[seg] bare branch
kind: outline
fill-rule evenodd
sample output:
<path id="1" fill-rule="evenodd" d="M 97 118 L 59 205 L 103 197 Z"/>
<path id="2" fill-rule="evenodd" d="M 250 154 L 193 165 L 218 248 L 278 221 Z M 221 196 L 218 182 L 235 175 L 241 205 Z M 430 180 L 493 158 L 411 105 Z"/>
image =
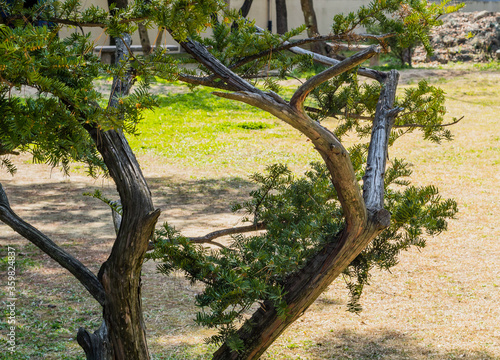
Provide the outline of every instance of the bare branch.
<path id="1" fill-rule="evenodd" d="M 214 73 L 218 75 L 222 80 L 225 83 L 234 91 L 250 91 L 255 93 L 264 94 L 262 91 L 256 88 L 245 80 L 238 76 L 224 65 L 217 59 L 202 45 L 195 41 L 189 39 L 180 43 L 180 45 L 195 59 L 201 63 Z"/>
<path id="2" fill-rule="evenodd" d="M 394 119 L 398 112 L 402 111 L 402 108 L 393 108 L 399 76 L 399 73 L 395 70 L 391 70 L 387 79 L 382 87 L 374 118 L 369 148 L 365 175 L 363 178 L 364 183 L 363 188 L 363 196 L 367 209 L 373 213 L 381 210 L 384 206 L 384 177 L 388 152 L 388 141 L 391 130 L 394 123 Z"/>
<path id="3" fill-rule="evenodd" d="M 318 63 L 329 66 L 337 65 L 340 61 L 329 57 L 318 54 L 308 50 L 303 49 L 297 46 L 294 46 L 288 49 L 292 53 L 312 56 L 313 60 Z M 371 78 L 380 82 L 384 80 L 388 75 L 384 72 L 366 68 L 358 68 L 358 74 L 366 77 Z M 257 26 L 254 27 L 261 32 L 265 30 Z M 290 42 L 285 41 L 281 46 L 287 46 Z M 390 34 L 379 35 L 385 37 L 389 37 Z M 367 39 L 369 34 L 363 34 Z M 350 36 L 355 36 L 354 34 Z"/>
<path id="4" fill-rule="evenodd" d="M 271 94 L 260 95 L 249 92 L 223 93 L 218 92 L 212 94 L 219 96 L 247 103 L 266 111 L 292 126 L 309 138 L 317 151 L 319 152 L 328 168 L 332 178 L 332 182 L 337 192 L 341 204 L 344 210 L 344 214 L 347 224 L 361 223 L 366 220 L 366 210 L 362 196 L 357 182 L 349 155 L 347 151 L 333 133 L 314 120 L 289 105 L 282 99 Z"/>
<path id="5" fill-rule="evenodd" d="M 303 113 L 303 103 L 308 94 L 318 86 L 331 78 L 349 70 L 362 63 L 366 60 L 380 51 L 379 47 L 374 46 L 359 52 L 324 71 L 308 80 L 297 89 L 290 101 L 290 105 Z"/>
<path id="6" fill-rule="evenodd" d="M 190 241 L 194 243 L 213 243 L 212 240 L 220 237 L 230 235 L 243 233 L 255 231 L 262 230 L 266 229 L 266 225 L 263 223 L 257 223 L 256 225 L 252 225 L 236 227 L 225 229 L 220 230 L 212 232 L 201 237 L 197 237 L 189 238 Z"/>
<path id="7" fill-rule="evenodd" d="M 332 66 L 341 62 L 338 60 L 334 59 L 303 49 L 299 47 L 293 47 L 288 50 L 296 54 L 303 54 L 311 56 L 315 62 L 325 65 Z M 386 73 L 379 71 L 362 67 L 358 69 L 358 74 L 366 77 L 371 78 L 380 82 L 387 76 Z"/>
<path id="8" fill-rule="evenodd" d="M 375 34 L 364 33 L 360 33 L 355 35 L 357 39 L 358 40 L 356 41 L 369 39 L 374 40 L 380 42 L 381 42 L 386 39 L 389 38 L 396 36 L 396 34 L 394 33 L 389 33 L 377 35 Z"/>
<path id="9" fill-rule="evenodd" d="M 400 125 L 394 125 L 393 128 L 423 128 L 427 127 L 426 125 L 418 124 L 402 124 Z M 435 125 L 435 127 L 446 127 L 454 125 L 461 121 L 464 117 L 463 115 L 462 117 L 450 123 Z M 401 114 L 404 115 L 406 114 Z"/>
<path id="10" fill-rule="evenodd" d="M 6 224 L 19 234 L 34 244 L 77 278 L 80 282 L 99 303 L 103 306 L 105 297 L 104 290 L 100 282 L 94 274 L 86 267 L 82 263 L 66 252 L 45 235 L 37 229 L 20 218 L 10 207 L 7 196 L 3 188 L 0 183 L 0 220 Z"/>
<path id="11" fill-rule="evenodd" d="M 365 222 L 367 214 L 366 209 L 347 150 L 343 146 L 333 133 L 309 117 L 303 111 L 299 111 L 276 94 L 263 92 L 242 79 L 226 67 L 198 43 L 189 40 L 181 44 L 193 57 L 217 75 L 230 86 L 238 88 L 237 92 L 229 93 L 215 92 L 214 95 L 244 102 L 266 111 L 292 126 L 309 138 L 324 160 L 332 177 L 332 182 L 337 192 L 344 211 L 347 227 L 356 226 Z M 357 54 L 352 62 L 345 60 L 339 68 L 343 70 L 345 65 L 347 69 L 357 65 L 365 55 L 375 53 L 375 48 L 364 53 Z M 383 75 L 378 77 L 382 79 Z"/>
<path id="12" fill-rule="evenodd" d="M 240 67 L 252 61 L 265 57 L 274 52 L 278 52 L 286 50 L 290 50 L 292 48 L 311 43 L 330 40 L 331 41 L 338 41 L 357 42 L 363 40 L 367 38 L 374 39 L 384 39 L 393 35 L 376 35 L 364 34 L 362 35 L 351 35 L 347 36 L 343 35 L 321 35 L 310 38 L 292 41 L 286 41 L 278 47 L 270 49 L 265 50 L 253 55 L 248 56 L 241 59 L 237 62 L 229 67 L 231 69 L 235 69 Z"/>
<path id="13" fill-rule="evenodd" d="M 236 227 L 225 229 L 220 230 L 212 232 L 200 237 L 196 237 L 188 238 L 189 242 L 200 244 L 211 244 L 225 249 L 229 249 L 222 244 L 213 240 L 217 238 L 229 235 L 238 234 L 255 231 L 263 230 L 267 229 L 264 223 L 257 223 L 256 225 L 252 225 Z M 151 251 L 155 249 L 155 245 L 154 241 L 150 241 L 148 245 L 148 251 Z"/>

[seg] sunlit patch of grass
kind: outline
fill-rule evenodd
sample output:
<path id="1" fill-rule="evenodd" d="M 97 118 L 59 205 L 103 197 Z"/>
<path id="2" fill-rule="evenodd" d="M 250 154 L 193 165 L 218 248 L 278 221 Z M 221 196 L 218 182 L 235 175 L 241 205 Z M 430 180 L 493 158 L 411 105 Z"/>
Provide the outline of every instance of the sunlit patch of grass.
<path id="1" fill-rule="evenodd" d="M 474 69 L 481 71 L 499 71 L 500 69 L 500 61 L 496 60 L 491 60 L 491 61 L 484 63 L 476 63 L 472 65 Z"/>
<path id="2" fill-rule="evenodd" d="M 306 139 L 293 129 L 266 112 L 248 105 L 214 96 L 210 89 L 198 88 L 193 91 L 184 93 L 174 93 L 159 98 L 159 107 L 154 111 L 148 111 L 138 129 L 140 136 L 128 137 L 132 147 L 140 153 L 153 152 L 176 166 L 207 167 L 214 169 L 245 168 L 250 161 L 253 166 L 264 166 L 271 162 L 281 162 L 306 164 L 317 158 L 310 144 L 306 144 Z"/>

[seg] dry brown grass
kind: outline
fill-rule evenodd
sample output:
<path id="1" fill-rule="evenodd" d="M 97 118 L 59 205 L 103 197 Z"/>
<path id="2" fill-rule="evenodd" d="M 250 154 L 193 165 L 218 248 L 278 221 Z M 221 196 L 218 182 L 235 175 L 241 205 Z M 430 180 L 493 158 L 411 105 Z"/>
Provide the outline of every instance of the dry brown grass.
<path id="1" fill-rule="evenodd" d="M 391 157 L 407 157 L 414 165 L 413 181 L 418 184 L 436 184 L 444 196 L 456 199 L 460 209 L 457 219 L 450 222 L 449 231 L 429 240 L 425 250 L 405 253 L 391 273 L 375 271 L 362 299 L 364 310 L 359 316 L 346 312 L 347 292 L 342 280 L 338 279 L 316 302 L 266 353 L 265 359 L 500 359 L 500 192 L 498 185 L 500 178 L 500 73 L 468 73 L 455 78 L 433 78 L 449 95 L 448 108 L 451 116 L 466 117 L 453 128 L 455 141 L 438 146 L 422 141 L 416 133 L 407 137 L 392 149 Z M 68 179 L 42 165 L 27 164 L 23 157 L 15 179 L 1 175 L 15 210 L 51 236 L 95 271 L 109 252 L 112 239 L 109 211 L 95 200 L 80 196 L 89 186 L 114 192 L 108 180 L 95 182 L 77 174 Z M 162 220 L 167 219 L 190 235 L 198 235 L 219 227 L 234 225 L 239 219 L 228 212 L 228 203 L 243 197 L 251 186 L 247 181 L 231 177 L 241 172 L 212 175 L 206 169 L 178 168 L 173 164 L 163 164 L 154 155 L 144 155 L 141 159 L 151 183 L 157 206 L 163 208 Z M 156 359 L 208 359 L 206 347 L 199 345 L 209 332 L 194 325 L 192 321 L 196 310 L 192 304 L 193 295 L 201 288 L 190 287 L 179 273 L 169 278 L 157 276 L 152 263 L 146 263 L 144 271 L 144 305 L 150 345 Z M 60 319 L 64 321 L 97 325 L 100 310 L 75 281 L 58 268 L 46 255 L 41 255 L 4 227 L 0 225 L 0 245 L 13 245 L 35 258 L 37 263 L 19 275 L 18 286 L 21 292 L 18 308 L 42 319 Z M 75 332 L 51 337 L 49 332 L 40 331 L 37 340 L 44 342 L 65 342 L 64 355 L 72 359 L 82 355 L 74 339 Z M 30 352 L 32 359 L 61 359 L 63 355 L 55 350 L 47 355 L 42 350 Z M 29 349 L 31 339 L 25 338 L 25 347 Z M 222 184 L 215 182 L 219 178 L 226 179 Z M 56 308 L 48 308 L 46 304 L 56 304 Z"/>

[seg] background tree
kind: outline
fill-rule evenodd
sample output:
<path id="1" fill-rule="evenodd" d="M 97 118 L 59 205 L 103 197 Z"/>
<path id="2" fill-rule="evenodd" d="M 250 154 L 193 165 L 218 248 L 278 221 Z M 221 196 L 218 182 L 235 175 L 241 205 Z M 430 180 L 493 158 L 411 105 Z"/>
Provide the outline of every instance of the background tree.
<path id="1" fill-rule="evenodd" d="M 228 25 L 231 21 L 215 22 L 214 13 L 227 11 L 223 2 L 205 0 L 194 6 L 175 0 L 166 4 L 137 2 L 112 14 L 96 8 L 81 11 L 76 1 L 23 10 L 21 3 L 3 4 L 9 26 L 0 26 L 0 95 L 1 123 L 0 142 L 5 153 L 30 152 L 37 161 L 61 166 L 67 172 L 69 162 L 75 160 L 86 162 L 92 175 L 102 171 L 113 179 L 120 197 L 122 219 L 111 253 L 96 275 L 45 235 L 16 215 L 10 206 L 4 189 L 0 187 L 0 219 L 51 257 L 75 276 L 103 308 L 103 324 L 94 334 L 80 328 L 77 338 L 89 359 L 149 359 L 142 311 L 140 273 L 160 211 L 154 208 L 148 185 L 124 134 L 134 132 L 143 110 L 155 107 L 155 99 L 147 91 L 153 76 L 222 89 L 214 95 L 245 102 L 269 112 L 307 136 L 324 161 L 304 178 L 294 181 L 287 169 L 280 165 L 270 168 L 268 175 L 255 175 L 254 179 L 262 186 L 245 206 L 253 219 L 253 224 L 236 230 L 241 233 L 257 229 L 267 229 L 266 235 L 248 239 L 238 237 L 228 250 L 209 253 L 193 244 L 210 243 L 218 236 L 235 230 L 225 230 L 197 239 L 188 239 L 177 235 L 167 226 L 160 230 L 153 257 L 162 258 L 165 272 L 175 266 L 184 269 L 194 279 L 207 282 L 207 291 L 197 300 L 214 311 L 199 321 L 222 329 L 215 341 L 223 344 L 213 357 L 219 359 L 256 359 L 310 305 L 325 288 L 351 264 L 349 271 L 355 275 L 352 288 L 355 301 L 373 263 L 391 266 L 399 250 L 418 243 L 423 230 L 433 234 L 446 229 L 445 220 L 456 212 L 454 202 L 440 199 L 435 188 L 409 188 L 403 191 L 387 189 L 387 184 L 410 185 L 399 177 L 409 173 L 403 162 L 396 162 L 386 171 L 388 145 L 406 132 L 421 129 L 426 138 L 436 141 L 451 138 L 443 126 L 443 92 L 424 83 L 396 101 L 397 71 L 386 73 L 358 67 L 381 49 L 374 46 L 340 62 L 301 50 L 297 45 L 319 40 L 344 41 L 362 40 L 352 32 L 359 25 L 365 25 L 380 12 L 407 3 L 403 1 L 378 2 L 349 15 L 335 17 L 331 36 L 290 42 L 301 29 L 282 35 L 273 35 L 239 19 L 237 29 Z M 167 30 L 200 65 L 199 73 L 183 70 L 163 49 L 156 49 L 147 59 L 128 52 L 133 25 L 146 19 Z M 330 66 L 300 86 L 289 100 L 278 96 L 279 86 L 269 77 L 265 82 L 266 91 L 245 80 L 254 76 L 264 64 L 280 68 L 282 76 L 293 66 L 311 64 L 312 58 Z M 76 33 L 63 40 L 57 36 L 58 28 L 35 27 L 25 19 L 43 20 L 62 25 L 102 27 L 117 40 L 117 65 L 112 67 L 101 64 L 92 53 L 92 44 L 85 35 Z M 106 105 L 92 82 L 102 74 L 113 75 L 112 91 Z M 370 138 L 369 142 L 347 150 L 341 143 L 342 136 L 350 130 Z M 237 332 L 232 322 L 253 302 L 261 302 L 261 307 Z M 319 123 L 323 116 L 342 116 L 337 129 L 328 129 Z M 35 97 L 21 98 L 10 91 L 21 86 L 33 87 L 37 93 Z M 283 263 L 271 267 L 269 256 L 276 250 L 288 252 Z M 202 40 L 197 34 L 209 25 L 213 27 L 214 38 Z M 251 252 L 256 243 L 269 245 L 260 259 Z M 253 272 L 266 276 L 249 284 L 238 285 Z M 357 75 L 373 78 L 379 85 L 366 85 L 358 83 Z M 411 17 L 416 24 L 427 24 L 427 15 Z M 307 95 L 313 95 L 317 101 L 305 106 Z M 360 253 L 376 238 L 370 251 L 359 257 Z M 6 157 L 2 162 L 11 172 L 15 170 Z M 300 56 L 292 57 L 282 55 L 286 49 Z M 383 238 L 377 238 L 384 229 L 390 229 Z M 389 210 L 397 210 L 392 223 Z M 250 298 L 241 294 L 246 285 Z M 129 91 L 138 78 L 137 90 Z M 218 266 L 209 268 L 212 258 Z M 214 295 L 220 305 L 214 307 Z M 434 10 L 444 12 L 444 6 Z"/>
<path id="2" fill-rule="evenodd" d="M 276 18 L 277 28 L 276 30 L 278 34 L 284 34 L 289 31 L 288 30 L 288 22 L 286 0 L 276 0 L 275 4 L 276 6 Z"/>
<path id="3" fill-rule="evenodd" d="M 146 55 L 151 52 L 151 44 L 148 32 L 144 22 L 140 22 L 137 24 L 137 28 L 142 48 L 143 54 Z M 126 9 L 128 5 L 128 0 L 107 0 L 108 8 L 111 9 L 115 8 L 118 9 Z M 116 45 L 115 40 L 112 36 L 111 39 L 111 45 Z M 160 41 L 161 44 L 161 38 Z"/>
<path id="4" fill-rule="evenodd" d="M 377 21 L 369 23 L 367 27 L 368 32 L 375 34 L 386 34 L 391 33 L 396 35 L 387 39 L 387 43 L 390 49 L 389 54 L 392 59 L 395 60 L 398 66 L 412 66 L 412 58 L 414 50 L 417 46 L 423 44 L 427 52 L 431 55 L 433 50 L 429 43 L 428 38 L 429 32 L 431 28 L 442 24 L 441 15 L 436 10 L 440 5 L 427 1 L 417 0 L 410 3 L 412 4 L 406 4 L 398 8 L 394 8 L 389 11 L 377 13 Z M 420 29 L 415 28 L 412 32 L 401 36 L 401 30 L 411 24 L 415 24 L 412 17 L 415 17 L 415 10 L 426 15 L 429 22 L 429 26 L 425 26 Z M 463 4 L 457 6 L 457 9 L 462 8 Z"/>
<path id="5" fill-rule="evenodd" d="M 245 0 L 240 9 L 241 16 L 246 18 L 248 15 L 250 11 L 253 1 L 254 0 Z"/>
<path id="6" fill-rule="evenodd" d="M 313 0 L 300 0 L 302 10 L 304 17 L 304 22 L 307 27 L 307 33 L 308 37 L 314 37 L 320 34 L 317 22 L 316 14 L 314 8 Z M 323 55 L 327 55 L 328 49 L 326 43 L 322 41 L 317 41 L 319 42 L 314 42 L 311 46 L 312 51 L 319 54 Z"/>

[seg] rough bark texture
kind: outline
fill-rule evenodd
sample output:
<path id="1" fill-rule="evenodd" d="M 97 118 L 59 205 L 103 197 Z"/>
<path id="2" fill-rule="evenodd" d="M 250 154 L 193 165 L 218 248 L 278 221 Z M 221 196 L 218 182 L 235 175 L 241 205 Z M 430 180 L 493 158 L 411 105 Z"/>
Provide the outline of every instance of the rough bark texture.
<path id="1" fill-rule="evenodd" d="M 140 274 L 145 253 L 158 216 L 160 212 L 154 210 L 148 187 L 135 158 L 122 134 L 114 131 L 109 131 L 104 133 L 90 133 L 94 138 L 116 184 L 123 207 L 123 217 L 119 232 L 109 257 L 100 269 L 99 278 L 104 288 L 106 296 L 103 314 L 108 330 L 109 342 L 113 351 L 113 359 L 132 359 L 145 360 L 149 358 L 142 312 L 141 289 Z"/>
<path id="2" fill-rule="evenodd" d="M 266 302 L 238 332 L 238 336 L 244 343 L 244 351 L 239 353 L 234 352 L 225 344 L 215 353 L 213 359 L 258 359 L 269 346 L 279 337 L 282 332 L 300 316 L 331 283 L 381 231 L 390 224 L 390 215 L 388 211 L 377 205 L 371 208 L 367 208 L 358 187 L 347 151 L 343 150 L 339 151 L 341 144 L 335 144 L 333 135 L 319 130 L 320 125 L 311 124 L 306 127 L 297 119 L 292 116 L 287 120 L 275 113 L 279 117 L 300 129 L 305 135 L 309 137 L 324 160 L 332 176 L 332 181 L 335 187 L 344 210 L 346 224 L 343 231 L 313 257 L 301 271 L 291 276 L 284 282 L 289 314 L 286 319 L 279 318 L 275 309 L 270 302 Z M 370 152 L 381 153 L 382 157 L 387 157 L 387 142 L 375 141 L 371 147 Z M 382 93 L 379 102 L 379 107 L 390 110 L 390 97 Z M 283 104 L 281 112 L 288 117 L 290 113 Z M 383 187 L 373 187 L 366 191 L 383 191 Z M 303 105 L 299 102 L 294 109 L 298 109 Z M 384 168 L 376 173 L 384 173 Z M 390 131 L 390 126 L 383 130 Z M 384 114 L 380 112 L 378 116 Z"/>
<path id="3" fill-rule="evenodd" d="M 377 105 L 375 117 L 373 123 L 370 144 L 365 173 L 363 180 L 364 200 L 368 209 L 373 209 L 382 208 L 384 203 L 384 179 L 387 156 L 387 150 L 390 132 L 394 123 L 394 119 L 398 112 L 403 109 L 397 108 L 393 108 L 399 76 L 397 71 L 391 70 L 386 81 L 382 83 L 382 88 L 379 101 Z"/>
<path id="4" fill-rule="evenodd" d="M 327 287 L 383 229 L 390 225 L 390 213 L 383 208 L 383 185 L 379 181 L 385 170 L 385 161 L 372 163 L 376 171 L 370 172 L 365 180 L 376 185 L 366 187 L 363 195 L 359 186 L 347 151 L 333 133 L 309 117 L 304 111 L 303 103 L 308 94 L 315 88 L 329 79 L 357 66 L 378 52 L 376 47 L 367 49 L 341 62 L 336 61 L 332 67 L 311 78 L 298 89 L 288 103 L 276 94 L 271 92 L 265 93 L 246 82 L 224 67 L 197 43 L 189 41 L 182 44 L 186 51 L 217 75 L 231 89 L 235 89 L 233 93 L 213 93 L 219 96 L 244 102 L 269 112 L 298 130 L 310 139 L 315 148 L 321 155 L 329 171 L 345 215 L 345 225 L 340 234 L 333 236 L 330 242 L 314 256 L 302 270 L 290 276 L 284 282 L 288 312 L 287 319 L 280 318 L 271 302 L 267 301 L 238 332 L 238 336 L 243 342 L 243 352 L 233 352 L 226 343 L 215 353 L 213 359 L 258 359 L 283 331 L 301 315 Z M 377 158 L 387 158 L 387 140 L 392 124 L 392 119 L 399 109 L 392 109 L 397 83 L 397 72 L 392 72 L 388 75 L 383 73 L 368 73 L 383 84 L 374 121 L 374 138 L 369 147 L 369 154 Z M 377 199 L 366 204 L 364 199 Z"/>
<path id="5" fill-rule="evenodd" d="M 287 11 L 286 0 L 276 0 L 275 5 L 276 3 L 276 7 L 277 29 L 277 33 L 279 34 L 283 34 L 287 32 L 288 31 L 287 16 Z"/>
<path id="6" fill-rule="evenodd" d="M 315 255 L 302 270 L 286 279 L 284 283 L 289 314 L 286 319 L 279 318 L 277 313 L 271 302 L 267 301 L 237 333 L 245 345 L 242 353 L 233 352 L 226 343 L 215 353 L 213 359 L 221 360 L 232 359 L 258 359 L 263 353 L 277 338 L 280 334 L 302 314 L 331 283 L 382 230 L 390 225 L 390 213 L 383 208 L 383 196 L 384 192 L 383 175 L 385 169 L 387 154 L 387 141 L 393 122 L 394 117 L 400 109 L 392 109 L 394 101 L 399 75 L 396 71 L 391 71 L 383 85 L 378 104 L 373 127 L 372 137 L 369 148 L 369 159 L 378 159 L 368 163 L 371 169 L 365 177 L 364 200 L 366 207 L 366 213 L 353 209 L 346 213 L 346 225 L 343 231 Z M 316 146 L 327 164 L 331 163 L 338 170 L 338 164 L 333 164 L 328 152 Z M 345 200 L 341 202 L 344 210 L 348 210 L 351 205 Z M 334 185 L 338 173 L 331 172 Z M 346 190 L 336 186 L 337 190 Z"/>
<path id="7" fill-rule="evenodd" d="M 364 223 L 360 223 L 347 227 L 304 266 L 303 270 L 288 278 L 285 283 L 284 291 L 288 293 L 285 299 L 288 305 L 289 314 L 286 319 L 280 318 L 271 302 L 267 301 L 253 315 L 238 332 L 238 336 L 243 340 L 245 350 L 239 353 L 232 351 L 226 343 L 214 354 L 213 359 L 221 360 L 252 359 L 258 359 L 264 352 L 282 333 L 286 328 L 300 317 L 317 298 L 342 272 L 366 246 L 388 223 L 390 216 L 387 211 L 382 209 L 377 219 L 373 218 Z M 358 236 L 355 232 L 360 232 Z"/>
<path id="8" fill-rule="evenodd" d="M 150 360 L 146 339 L 145 328 L 142 312 L 141 289 L 141 270 L 144 257 L 160 211 L 154 209 L 150 191 L 137 161 L 125 137 L 121 132 L 113 130 L 104 132 L 89 126 L 88 130 L 102 156 L 116 185 L 122 206 L 123 214 L 118 233 L 109 257 L 100 269 L 98 277 L 105 291 L 105 299 L 103 309 L 104 329 L 91 334 L 80 328 L 79 335 L 79 343 L 84 349 L 89 360 L 105 359 L 124 360 L 130 359 L 139 360 Z M 116 106 L 117 97 L 128 93 L 132 84 L 131 78 L 114 80 L 109 106 Z M 127 54 L 127 47 L 122 41 L 117 40 L 117 62 Z M 130 36 L 125 35 L 121 38 L 130 43 Z"/>
<path id="9" fill-rule="evenodd" d="M 112 350 L 109 345 L 108 340 L 107 328 L 104 322 L 103 322 L 100 328 L 93 334 L 89 333 L 86 329 L 80 328 L 77 335 L 77 341 L 80 346 L 84 349 L 86 356 L 88 360 L 109 360 L 113 359 Z"/>
<path id="10" fill-rule="evenodd" d="M 82 264 L 67 253 L 42 233 L 18 217 L 11 209 L 5 192 L 0 185 L 0 219 L 24 237 L 36 245 L 74 275 L 103 307 L 104 322 L 100 329 L 92 334 L 82 328 L 78 331 L 77 340 L 84 350 L 88 360 L 150 360 L 146 339 L 141 298 L 141 270 L 145 254 L 160 211 L 154 209 L 149 188 L 136 159 L 123 133 L 112 130 L 104 132 L 88 123 L 87 130 L 94 141 L 117 187 L 123 211 L 121 224 L 109 258 L 102 266 L 97 277 Z M 127 76 L 123 79 L 114 79 L 109 106 L 116 106 L 118 96 L 127 95 L 132 84 L 131 77 Z M 125 59 L 130 43 L 130 35 L 124 35 L 117 42 L 117 61 Z"/>

